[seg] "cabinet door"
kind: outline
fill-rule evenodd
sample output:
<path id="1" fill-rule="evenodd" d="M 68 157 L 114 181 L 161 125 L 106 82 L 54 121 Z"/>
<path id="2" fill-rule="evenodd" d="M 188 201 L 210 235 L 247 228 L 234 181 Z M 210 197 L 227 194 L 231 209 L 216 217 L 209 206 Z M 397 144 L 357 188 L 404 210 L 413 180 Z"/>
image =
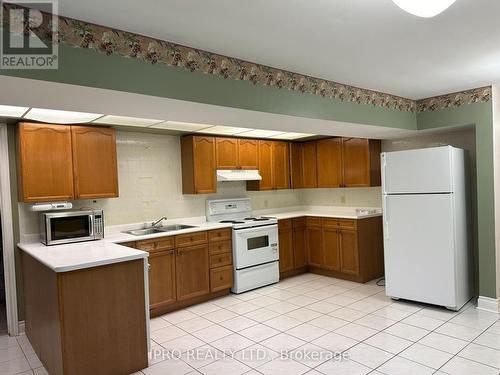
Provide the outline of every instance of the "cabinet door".
<path id="1" fill-rule="evenodd" d="M 209 255 L 208 244 L 177 249 L 176 262 L 177 300 L 183 300 L 203 295 L 209 293 L 210 288 L 209 271 Z"/>
<path id="2" fill-rule="evenodd" d="M 149 292 L 150 308 L 154 308 L 172 303 L 176 301 L 176 274 L 175 266 L 176 266 L 174 250 L 167 250 L 149 254 L 148 260 L 150 268 L 149 269 Z"/>
<path id="3" fill-rule="evenodd" d="M 238 139 L 238 164 L 239 168 L 244 169 L 258 169 L 258 140 L 244 139 Z"/>
<path id="4" fill-rule="evenodd" d="M 370 155 L 369 140 L 367 139 L 353 138 L 343 138 L 343 185 L 346 187 L 361 187 L 370 186 Z"/>
<path id="5" fill-rule="evenodd" d="M 292 236 L 293 234 L 291 228 L 286 229 L 279 229 L 279 264 L 280 272 L 284 272 L 289 271 L 294 269 L 293 244 L 293 240 Z"/>
<path id="6" fill-rule="evenodd" d="M 216 138 L 216 153 L 217 169 L 238 169 L 238 140 L 231 138 Z"/>
<path id="7" fill-rule="evenodd" d="M 262 179 L 258 184 L 259 187 L 258 190 L 269 190 L 273 189 L 273 142 L 271 141 L 259 140 L 259 172 L 262 178 Z"/>
<path id="8" fill-rule="evenodd" d="M 340 250 L 341 268 L 341 272 L 355 275 L 359 274 L 359 263 L 357 241 L 357 232 L 349 230 L 340 230 Z"/>
<path id="9" fill-rule="evenodd" d="M 193 149 L 194 181 L 195 192 L 199 194 L 212 193 L 216 193 L 216 178 L 215 171 L 216 167 L 215 156 L 215 138 L 211 137 L 203 137 L 195 136 L 193 139 Z"/>
<path id="10" fill-rule="evenodd" d="M 316 141 L 304 142 L 302 147 L 303 179 L 303 188 L 317 188 L 317 160 Z"/>
<path id="11" fill-rule="evenodd" d="M 290 189 L 289 159 L 288 142 L 274 141 L 273 144 L 273 169 L 272 167 L 274 178 L 274 189 Z"/>
<path id="12" fill-rule="evenodd" d="M 305 227 L 299 227 L 293 229 L 293 250 L 294 264 L 294 268 L 297 269 L 307 266 L 306 253 L 306 245 L 307 247 L 306 236 L 307 236 Z"/>
<path id="13" fill-rule="evenodd" d="M 323 267 L 324 260 L 323 257 L 322 234 L 321 227 L 312 227 L 308 226 L 307 229 L 306 236 L 307 242 L 308 262 L 309 265 L 319 267 Z"/>
<path id="14" fill-rule="evenodd" d="M 342 138 L 331 138 L 317 141 L 317 186 L 320 188 L 332 188 L 339 187 L 343 184 L 342 177 Z"/>
<path id="15" fill-rule="evenodd" d="M 340 247 L 339 235 L 340 237 L 339 230 L 331 228 L 323 228 L 323 241 L 324 263 L 324 267 L 331 270 L 340 271 L 340 252 L 339 245 Z"/>
<path id="16" fill-rule="evenodd" d="M 35 202 L 69 200 L 74 198 L 72 157 L 71 134 L 70 126 L 58 125 L 22 123 L 18 125 L 17 133 L 19 161 L 18 177 L 19 181 L 19 200 L 26 202 Z"/>
<path id="17" fill-rule="evenodd" d="M 303 168 L 303 159 L 302 155 L 303 149 L 303 143 L 297 142 L 290 142 L 290 169 L 291 189 L 298 189 L 303 188 L 304 183 Z"/>
<path id="18" fill-rule="evenodd" d="M 76 199 L 89 199 L 118 197 L 118 179 L 116 149 L 115 131 L 113 128 L 90 126 L 71 126 L 73 156 L 74 190 Z"/>

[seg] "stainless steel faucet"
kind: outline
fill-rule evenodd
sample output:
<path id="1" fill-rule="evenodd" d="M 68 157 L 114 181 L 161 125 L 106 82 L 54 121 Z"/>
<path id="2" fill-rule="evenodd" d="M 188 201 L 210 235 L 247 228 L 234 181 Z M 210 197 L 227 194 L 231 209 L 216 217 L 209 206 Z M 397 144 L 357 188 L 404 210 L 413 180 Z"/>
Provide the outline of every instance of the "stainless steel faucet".
<path id="1" fill-rule="evenodd" d="M 162 217 L 156 221 L 151 224 L 152 227 L 155 227 L 156 226 L 164 220 L 167 220 L 167 217 L 165 216 L 163 217 Z"/>

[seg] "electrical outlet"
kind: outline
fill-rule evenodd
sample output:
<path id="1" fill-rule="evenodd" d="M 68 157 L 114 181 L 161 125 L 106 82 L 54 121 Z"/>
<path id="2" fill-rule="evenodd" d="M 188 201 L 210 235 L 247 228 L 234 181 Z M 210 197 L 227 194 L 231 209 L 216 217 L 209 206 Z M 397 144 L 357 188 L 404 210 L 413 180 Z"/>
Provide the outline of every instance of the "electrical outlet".
<path id="1" fill-rule="evenodd" d="M 344 195 L 342 195 L 340 199 L 340 201 L 343 205 L 344 204 L 346 203 L 346 199 Z"/>
<path id="2" fill-rule="evenodd" d="M 264 207 L 268 207 L 268 201 L 266 198 L 264 201 Z"/>

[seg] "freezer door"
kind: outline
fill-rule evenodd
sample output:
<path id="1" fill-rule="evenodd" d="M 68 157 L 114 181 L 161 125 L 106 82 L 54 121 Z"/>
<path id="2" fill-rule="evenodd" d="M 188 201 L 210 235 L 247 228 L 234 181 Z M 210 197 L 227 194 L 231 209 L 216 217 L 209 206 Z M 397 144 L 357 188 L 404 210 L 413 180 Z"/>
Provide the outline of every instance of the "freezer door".
<path id="1" fill-rule="evenodd" d="M 439 305 L 453 308 L 457 306 L 455 271 L 455 260 L 453 204 L 453 194 L 431 194 L 429 195 L 400 195 L 384 196 L 384 247 L 386 290 L 388 296 Z"/>
<path id="2" fill-rule="evenodd" d="M 452 184 L 452 170 L 451 166 L 452 160 L 451 146 L 413 150 L 390 152 L 381 154 L 382 176 L 382 186 L 384 194 L 417 193 L 440 193 L 453 191 Z"/>

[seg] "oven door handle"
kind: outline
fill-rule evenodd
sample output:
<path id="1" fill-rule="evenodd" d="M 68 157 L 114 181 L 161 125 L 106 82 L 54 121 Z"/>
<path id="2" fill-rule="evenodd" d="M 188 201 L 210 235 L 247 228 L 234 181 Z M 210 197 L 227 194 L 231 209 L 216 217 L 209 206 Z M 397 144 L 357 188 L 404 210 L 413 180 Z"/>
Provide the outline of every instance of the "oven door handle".
<path id="1" fill-rule="evenodd" d="M 267 225 L 263 226 L 255 227 L 240 229 L 235 229 L 235 231 L 236 235 L 240 234 L 253 233 L 251 234 L 262 232 L 268 232 L 271 230 L 275 230 L 279 229 L 277 224 L 273 224 L 271 225 Z"/>

